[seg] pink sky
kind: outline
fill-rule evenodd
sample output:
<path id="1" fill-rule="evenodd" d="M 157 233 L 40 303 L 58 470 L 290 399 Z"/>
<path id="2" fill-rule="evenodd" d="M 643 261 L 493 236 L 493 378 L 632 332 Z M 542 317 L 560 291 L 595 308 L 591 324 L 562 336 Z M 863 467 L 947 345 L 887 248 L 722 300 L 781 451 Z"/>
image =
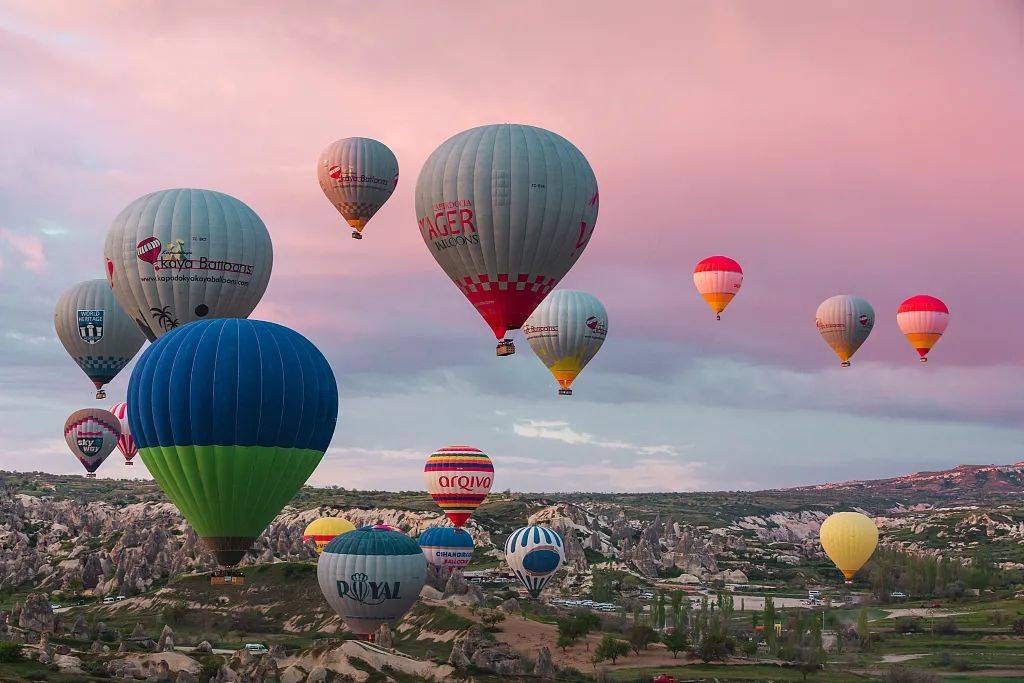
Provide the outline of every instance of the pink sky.
<path id="1" fill-rule="evenodd" d="M 0 167 L 0 273 L 11 286 L 0 301 L 7 319 L 38 301 L 39 317 L 2 343 L 11 368 L 68 369 L 62 350 L 31 342 L 50 335 L 48 303 L 75 280 L 99 276 L 99 249 L 109 220 L 129 201 L 156 188 L 194 186 L 223 190 L 249 203 L 267 223 L 275 244 L 275 271 L 258 315 L 290 324 L 324 346 L 340 377 L 358 372 L 368 388 L 440 371 L 453 381 L 454 406 L 480 402 L 511 415 L 500 427 L 483 420 L 468 433 L 522 458 L 537 443 L 577 449 L 617 439 L 600 409 L 587 410 L 585 383 L 571 408 L 503 373 L 525 373 L 545 383 L 526 347 L 514 366 L 495 366 L 489 332 L 429 257 L 416 230 L 411 194 L 422 161 L 444 138 L 477 124 L 510 121 L 544 126 L 569 138 L 589 157 L 601 188 L 601 213 L 592 244 L 564 284 L 597 293 L 612 316 L 609 346 L 586 372 L 638 434 L 622 439 L 677 468 L 684 486 L 729 483 L 698 464 L 716 462 L 715 431 L 696 423 L 684 436 L 663 431 L 665 416 L 719 406 L 716 416 L 788 406 L 794 442 L 820 433 L 828 419 L 854 415 L 895 443 L 914 443 L 920 420 L 943 419 L 943 428 L 998 432 L 989 443 L 966 435 L 926 441 L 903 462 L 887 453 L 854 477 L 958 460 L 1019 461 L 1023 326 L 1012 301 L 1023 275 L 1024 153 L 1024 5 L 1007 2 L 667 2 L 624 13 L 622 3 L 394 3 L 389 5 L 248 3 L 209 9 L 170 3 L 13 3 L 0 11 L 0 122 L 8 136 Z M 315 181 L 314 160 L 328 141 L 353 134 L 378 138 L 396 151 L 403 175 L 397 192 L 370 225 L 363 243 L 352 242 Z M 816 304 L 835 293 L 859 294 L 874 304 L 880 324 L 854 360 L 856 374 L 840 376 L 812 324 Z M 940 296 L 954 317 L 925 374 L 894 324 L 899 301 L 920 291 Z M 693 292 L 693 263 L 717 252 L 736 257 L 747 272 L 743 290 L 719 324 Z M 351 423 L 339 431 L 336 446 L 390 453 L 433 449 L 444 432 L 414 436 L 420 415 L 410 408 L 409 436 L 384 437 L 376 425 Z M 523 435 L 545 418 L 594 435 L 590 442 Z M 794 473 L 791 484 L 822 477 L 793 458 Z M 15 436 L 27 443 L 47 430 L 41 418 Z M 641 449 L 677 441 L 676 460 Z M 503 404 L 493 382 L 507 382 L 519 394 Z M 752 425 L 746 463 L 766 437 Z M 567 450 L 549 454 L 559 467 L 582 456 Z M 787 442 L 780 439 L 769 456 L 789 458 Z M 611 476 L 629 468 L 624 460 L 608 466 Z"/>

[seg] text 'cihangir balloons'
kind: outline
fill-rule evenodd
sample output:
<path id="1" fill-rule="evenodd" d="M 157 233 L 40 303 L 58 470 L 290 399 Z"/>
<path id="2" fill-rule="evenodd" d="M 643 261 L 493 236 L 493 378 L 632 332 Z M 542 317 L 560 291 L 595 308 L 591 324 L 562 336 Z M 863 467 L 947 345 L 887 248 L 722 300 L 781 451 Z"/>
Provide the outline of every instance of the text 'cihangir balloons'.
<path id="1" fill-rule="evenodd" d="M 383 623 L 393 628 L 418 598 L 426 579 L 426 560 L 418 544 L 403 533 L 381 527 L 368 526 L 341 535 L 329 543 L 318 559 L 317 576 L 320 588 L 328 603 L 354 633 L 365 636 L 375 633 Z"/>
<path id="2" fill-rule="evenodd" d="M 716 315 L 716 319 L 721 319 L 721 314 L 739 291 L 743 280 L 743 273 L 739 264 L 733 259 L 723 256 L 713 256 L 701 260 L 695 268 L 693 278 L 697 291 Z"/>
<path id="3" fill-rule="evenodd" d="M 839 512 L 828 517 L 820 528 L 820 539 L 823 549 L 836 566 L 843 574 L 848 584 L 859 569 L 869 560 L 875 549 L 878 539 L 878 528 L 868 516 L 855 512 Z"/>
<path id="4" fill-rule="evenodd" d="M 87 470 L 87 477 L 95 477 L 95 472 L 117 445 L 120 434 L 120 424 L 117 418 L 108 411 L 95 408 L 86 408 L 74 412 L 66 420 L 63 431 L 66 442 L 74 455 Z"/>
<path id="5" fill-rule="evenodd" d="M 359 137 L 352 137 L 334 141 L 321 154 L 317 164 L 318 181 L 322 190 L 334 206 L 353 229 L 351 237 L 362 240 L 362 233 L 367 223 L 389 198 L 397 186 L 399 171 L 397 159 L 388 147 L 374 139 Z"/>
<path id="6" fill-rule="evenodd" d="M 127 403 L 123 402 L 115 403 L 110 409 L 110 412 L 117 418 L 120 424 L 121 433 L 117 443 L 118 448 L 124 457 L 126 466 L 133 466 L 132 460 L 137 453 L 138 449 L 132 436 L 130 431 L 130 427 L 127 417 Z"/>
<path id="7" fill-rule="evenodd" d="M 271 520 L 295 494 L 318 465 L 333 436 L 338 412 L 338 389 L 331 367 L 318 349 L 301 334 L 275 323 L 242 319 L 219 319 L 194 322 L 164 335 L 143 354 L 133 372 L 128 391 L 128 418 L 141 458 L 159 485 L 213 552 L 222 566 L 236 565 Z"/>
<path id="8" fill-rule="evenodd" d="M 507 538 L 505 546 L 505 558 L 508 565 L 522 585 L 526 588 L 531 597 L 536 598 L 564 562 L 565 558 L 562 539 L 557 533 L 547 527 L 531 525 L 517 529 Z"/>
<path id="9" fill-rule="evenodd" d="M 346 519 L 334 517 L 325 517 L 314 520 L 306 527 L 303 533 L 303 541 L 312 541 L 315 545 L 317 554 L 321 554 L 330 541 L 340 535 L 354 530 L 355 526 Z"/>
<path id="10" fill-rule="evenodd" d="M 822 337 L 838 356 L 843 367 L 849 367 L 851 358 L 868 337 L 874 325 L 875 314 L 871 305 L 863 298 L 847 295 L 837 295 L 826 300 L 817 308 L 815 324 Z"/>
<path id="11" fill-rule="evenodd" d="M 56 305 L 54 316 L 54 325 L 58 337 L 67 351 L 96 387 L 96 396 L 99 400 L 107 395 L 101 388 L 109 382 L 128 364 L 146 340 L 133 321 L 119 306 L 107 283 L 102 278 L 78 283 L 62 294 Z"/>
<path id="12" fill-rule="evenodd" d="M 917 351 L 922 363 L 927 362 L 927 355 L 945 331 L 949 320 L 949 311 L 945 303 L 935 297 L 921 294 L 907 299 L 899 307 L 897 313 L 897 325 L 913 348 Z"/>
<path id="13" fill-rule="evenodd" d="M 555 289 L 537 308 L 523 326 L 523 331 L 533 351 L 550 371 L 560 386 L 559 395 L 572 395 L 571 383 L 598 352 L 608 333 L 608 316 L 604 307 L 595 296 L 580 291 Z"/>
<path id="14" fill-rule="evenodd" d="M 429 456 L 424 467 L 424 474 L 427 490 L 433 499 L 456 527 L 461 527 L 484 500 L 492 487 L 494 469 L 490 458 L 478 449 L 466 446 L 448 446 L 440 449 Z"/>
<path id="15" fill-rule="evenodd" d="M 468 532 L 461 528 L 449 527 L 430 527 L 420 534 L 418 542 L 428 563 L 437 567 L 454 568 L 462 568 L 468 565 L 472 559 L 474 547 L 473 539 Z"/>
<path id="16" fill-rule="evenodd" d="M 599 197 L 595 175 L 583 154 L 566 139 L 550 131 L 526 125 L 502 124 L 473 128 L 448 139 L 429 156 L 418 177 L 415 194 L 416 212 L 420 233 L 431 255 L 484 319 L 499 340 L 498 355 L 514 354 L 514 344 L 503 337 L 508 330 L 519 329 L 537 306 L 574 265 L 590 241 L 598 215 Z"/>
<path id="17" fill-rule="evenodd" d="M 218 192 L 199 189 L 171 189 L 151 193 L 133 201 L 113 221 L 108 231 L 104 250 L 107 276 L 119 304 L 137 323 L 151 341 L 174 328 L 195 320 L 210 318 L 244 318 L 253 311 L 267 289 L 273 262 L 273 253 L 270 236 L 262 220 L 249 206 L 234 197 Z"/>

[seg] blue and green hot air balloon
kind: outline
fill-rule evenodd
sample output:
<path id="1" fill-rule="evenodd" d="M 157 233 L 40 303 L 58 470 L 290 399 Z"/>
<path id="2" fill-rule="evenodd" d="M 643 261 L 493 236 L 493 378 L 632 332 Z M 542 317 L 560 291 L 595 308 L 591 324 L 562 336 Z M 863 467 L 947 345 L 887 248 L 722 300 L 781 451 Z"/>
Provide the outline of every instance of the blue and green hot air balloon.
<path id="1" fill-rule="evenodd" d="M 322 353 L 307 338 L 284 326 L 262 321 L 226 318 L 197 321 L 166 332 L 143 354 L 132 374 L 128 388 L 129 423 L 142 459 L 158 483 L 213 552 L 221 566 L 236 565 L 273 518 L 288 503 L 318 465 L 331 440 L 338 415 L 338 391 L 334 374 Z"/>

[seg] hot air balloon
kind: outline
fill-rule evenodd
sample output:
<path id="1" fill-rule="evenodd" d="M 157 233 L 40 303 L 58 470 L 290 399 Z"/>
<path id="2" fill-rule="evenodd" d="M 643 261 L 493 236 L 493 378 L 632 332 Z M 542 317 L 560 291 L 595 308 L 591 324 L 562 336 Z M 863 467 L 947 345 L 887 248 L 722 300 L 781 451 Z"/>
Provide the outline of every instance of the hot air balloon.
<path id="1" fill-rule="evenodd" d="M 132 374 L 128 391 L 128 419 L 142 459 L 159 485 L 214 553 L 222 567 L 237 564 L 259 534 L 306 481 L 320 461 L 332 437 L 338 414 L 338 390 L 331 367 L 319 350 L 302 335 L 274 323 L 242 319 L 216 319 L 193 322 L 163 336 L 142 355 Z"/>
<path id="2" fill-rule="evenodd" d="M 850 359 L 868 337 L 873 327 L 875 318 L 874 310 L 868 302 L 862 298 L 848 295 L 838 295 L 825 300 L 818 308 L 816 314 L 816 327 L 823 338 L 841 360 L 841 367 L 850 367 Z"/>
<path id="3" fill-rule="evenodd" d="M 96 387 L 96 399 L 105 398 L 106 394 L 102 387 L 113 379 L 124 366 L 128 364 L 141 347 L 145 339 L 131 319 L 118 305 L 107 283 L 99 279 L 79 283 L 62 294 L 55 307 L 54 324 L 57 335 L 67 351 Z"/>
<path id="4" fill-rule="evenodd" d="M 536 309 L 523 326 L 523 331 L 534 353 L 548 368 L 560 386 L 559 395 L 572 395 L 571 385 L 577 376 L 597 353 L 606 338 L 608 327 L 608 316 L 601 302 L 594 296 L 584 292 L 572 290 L 554 290 Z"/>
<path id="5" fill-rule="evenodd" d="M 542 526 L 531 525 L 517 529 L 507 539 L 505 545 L 505 558 L 508 565 L 532 597 L 536 599 L 550 579 L 561 566 L 565 559 L 563 543 L 559 535 L 550 529 Z"/>
<path id="6" fill-rule="evenodd" d="M 911 345 L 918 353 L 922 363 L 927 362 L 927 355 L 946 329 L 949 318 L 949 311 L 946 305 L 936 297 L 920 294 L 907 299 L 899 307 L 897 313 L 897 324 Z"/>
<path id="7" fill-rule="evenodd" d="M 406 535 L 389 529 L 368 526 L 344 534 L 331 541 L 319 558 L 317 568 L 318 583 L 327 601 L 352 631 L 364 637 L 375 633 L 385 623 L 393 627 L 417 600 L 426 578 L 426 561 L 418 544 Z"/>
<path id="8" fill-rule="evenodd" d="M 461 527 L 485 499 L 492 486 L 494 469 L 489 457 L 478 449 L 466 446 L 448 446 L 440 449 L 428 457 L 424 470 L 427 491 L 456 527 Z"/>
<path id="9" fill-rule="evenodd" d="M 875 524 L 868 516 L 855 512 L 841 512 L 830 515 L 820 527 L 820 539 L 823 549 L 836 566 L 843 574 L 847 583 L 851 582 L 853 576 L 870 558 L 876 547 L 879 533 Z"/>
<path id="10" fill-rule="evenodd" d="M 131 435 L 130 428 L 127 418 L 127 404 L 123 402 L 114 404 L 109 411 L 119 420 L 121 432 L 117 442 L 118 447 L 125 459 L 125 466 L 133 466 L 132 460 L 138 451 L 134 440 Z"/>
<path id="11" fill-rule="evenodd" d="M 64 437 L 72 452 L 87 470 L 87 477 L 94 478 L 95 472 L 116 446 L 120 435 L 120 421 L 108 411 L 95 408 L 86 408 L 74 412 L 67 419 L 64 426 Z"/>
<path id="12" fill-rule="evenodd" d="M 342 518 L 330 517 L 324 517 L 313 521 L 306 527 L 303 533 L 303 541 L 314 541 L 318 556 L 332 539 L 340 535 L 354 530 L 355 526 L 350 522 Z"/>
<path id="13" fill-rule="evenodd" d="M 446 527 L 431 527 L 421 533 L 418 542 L 428 563 L 434 566 L 456 569 L 460 569 L 468 565 L 472 558 L 474 547 L 473 540 L 469 533 L 460 528 Z"/>
<path id="14" fill-rule="evenodd" d="M 422 238 L 439 265 L 474 306 L 498 338 L 497 356 L 510 355 L 516 350 L 511 340 L 504 338 L 506 331 L 520 328 L 532 312 L 573 266 L 591 239 L 598 213 L 599 199 L 595 175 L 583 154 L 567 140 L 550 131 L 525 125 L 503 124 L 477 127 L 455 135 L 436 149 L 426 161 L 417 180 L 415 195 L 417 217 Z"/>
<path id="15" fill-rule="evenodd" d="M 352 137 L 338 140 L 330 144 L 320 155 L 317 166 L 319 184 L 326 196 L 353 229 L 351 236 L 356 239 L 362 239 L 362 232 L 368 222 L 389 198 L 397 186 L 399 171 L 397 159 L 391 150 L 382 143 L 370 138 Z"/>
<path id="16" fill-rule="evenodd" d="M 104 250 L 107 276 L 119 304 L 136 322 L 151 341 L 177 326 L 205 318 L 243 318 L 249 315 L 261 299 L 269 281 L 273 259 L 271 240 L 264 223 L 252 209 L 234 197 L 215 191 L 196 189 L 173 189 L 155 192 L 136 199 L 115 218 L 108 231 Z"/>
<path id="17" fill-rule="evenodd" d="M 741 267 L 735 260 L 724 256 L 711 256 L 700 261 L 695 268 L 693 278 L 698 292 L 711 308 L 717 319 L 721 320 L 721 314 L 738 292 L 742 284 L 743 274 Z"/>

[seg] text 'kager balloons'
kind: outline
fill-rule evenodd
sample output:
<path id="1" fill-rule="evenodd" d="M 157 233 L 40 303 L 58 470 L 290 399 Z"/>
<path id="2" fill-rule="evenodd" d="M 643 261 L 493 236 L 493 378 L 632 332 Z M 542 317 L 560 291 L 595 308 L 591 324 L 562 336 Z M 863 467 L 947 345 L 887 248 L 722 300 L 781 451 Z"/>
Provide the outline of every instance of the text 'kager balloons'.
<path id="1" fill-rule="evenodd" d="M 326 196 L 353 229 L 351 236 L 356 239 L 362 239 L 362 232 L 368 222 L 389 198 L 397 186 L 399 172 L 397 159 L 391 150 L 383 144 L 370 138 L 350 137 L 333 142 L 321 153 L 317 166 L 318 181 Z"/>
<path id="2" fill-rule="evenodd" d="M 354 530 L 355 526 L 350 522 L 342 518 L 330 517 L 324 517 L 313 521 L 306 527 L 303 533 L 303 541 L 313 541 L 315 545 L 317 554 L 322 553 L 325 547 L 335 538 L 340 535 Z"/>
<path id="3" fill-rule="evenodd" d="M 353 632 L 365 636 L 376 632 L 385 623 L 393 627 L 417 600 L 426 580 L 426 561 L 418 544 L 403 533 L 380 527 L 367 526 L 344 534 L 331 541 L 320 556 L 317 565 L 317 578 L 321 590 L 329 604 Z"/>
<path id="4" fill-rule="evenodd" d="M 474 547 L 473 539 L 468 532 L 460 528 L 448 527 L 431 527 L 421 533 L 418 542 L 428 563 L 437 567 L 462 568 L 468 565 L 472 559 Z"/>
<path id="5" fill-rule="evenodd" d="M 138 449 L 132 436 L 127 418 L 127 404 L 124 402 L 114 404 L 109 411 L 117 418 L 120 424 L 121 433 L 117 443 L 118 447 L 125 459 L 125 466 L 133 466 L 132 460 L 137 453 Z"/>
<path id="6" fill-rule="evenodd" d="M 74 455 L 87 470 L 87 477 L 95 477 L 95 472 L 116 446 L 120 435 L 120 424 L 117 418 L 104 409 L 88 408 L 73 412 L 67 419 L 64 426 L 64 434 L 66 442 Z"/>
<path id="7" fill-rule="evenodd" d="M 100 278 L 79 283 L 62 294 L 55 308 L 54 324 L 57 335 L 64 347 L 97 388 L 96 396 L 99 400 L 106 395 L 101 387 L 112 380 L 131 360 L 141 347 L 145 339 L 130 317 L 119 306 L 107 283 Z"/>
<path id="8" fill-rule="evenodd" d="M 428 457 L 424 470 L 427 491 L 456 527 L 461 527 L 484 500 L 492 487 L 494 469 L 490 458 L 478 449 L 466 446 L 448 446 L 440 449 Z"/>
<path id="9" fill-rule="evenodd" d="M 561 537 L 551 529 L 541 526 L 527 526 L 516 530 L 507 538 L 505 546 L 505 558 L 508 565 L 522 584 L 533 598 L 537 598 L 545 586 L 561 566 L 565 560 L 563 543 Z"/>
<path id="10" fill-rule="evenodd" d="M 203 189 L 171 189 L 148 194 L 129 204 L 114 220 L 108 231 L 104 251 L 107 275 L 118 302 L 127 314 L 133 317 L 151 341 L 177 326 L 205 318 L 243 318 L 249 315 L 263 296 L 271 275 L 273 252 L 270 237 L 262 220 L 249 206 L 230 195 Z"/>
<path id="11" fill-rule="evenodd" d="M 338 415 L 338 390 L 331 367 L 318 349 L 301 334 L 273 323 L 243 319 L 219 319 L 194 322 L 164 335 L 143 354 L 133 372 L 128 390 L 128 418 L 141 458 L 166 495 L 172 500 L 224 567 L 237 564 L 254 541 L 315 470 L 331 440 Z"/>
<path id="12" fill-rule="evenodd" d="M 875 319 L 874 311 L 870 304 L 862 298 L 848 295 L 837 295 L 822 302 L 816 312 L 816 326 L 823 339 L 834 351 L 841 361 L 841 366 L 847 367 L 851 366 L 850 359 L 868 337 L 873 327 Z"/>
<path id="13" fill-rule="evenodd" d="M 696 288 L 698 292 L 716 315 L 717 320 L 721 320 L 721 314 L 738 292 L 742 284 L 743 274 L 741 267 L 735 260 L 724 256 L 713 256 L 701 260 L 696 266 L 693 277 Z"/>
<path id="14" fill-rule="evenodd" d="M 937 342 L 947 327 L 949 318 L 949 311 L 945 304 L 938 298 L 927 295 L 916 295 L 904 301 L 897 310 L 897 324 L 911 345 L 918 353 L 922 363 L 927 362 L 927 355 L 931 349 Z"/>
<path id="15" fill-rule="evenodd" d="M 832 515 L 825 520 L 820 529 L 820 539 L 823 549 L 836 566 L 843 574 L 848 583 L 859 569 L 869 560 L 875 549 L 878 539 L 878 529 L 874 522 L 868 517 L 860 513 L 852 512 L 840 512 Z"/>
<path id="16" fill-rule="evenodd" d="M 598 213 L 599 200 L 595 175 L 583 154 L 567 140 L 550 131 L 525 125 L 501 124 L 478 127 L 459 133 L 439 146 L 426 161 L 417 180 L 415 199 L 420 233 L 431 255 L 482 316 L 499 340 L 498 356 L 514 353 L 512 341 L 503 338 L 507 330 L 517 329 L 573 266 L 591 239 Z"/>
<path id="17" fill-rule="evenodd" d="M 585 292 L 559 289 L 552 292 L 537 308 L 523 326 L 523 331 L 533 351 L 548 368 L 560 386 L 559 395 L 572 395 L 571 383 L 598 352 L 607 336 L 608 326 L 608 316 L 604 307 L 596 297 Z"/>

